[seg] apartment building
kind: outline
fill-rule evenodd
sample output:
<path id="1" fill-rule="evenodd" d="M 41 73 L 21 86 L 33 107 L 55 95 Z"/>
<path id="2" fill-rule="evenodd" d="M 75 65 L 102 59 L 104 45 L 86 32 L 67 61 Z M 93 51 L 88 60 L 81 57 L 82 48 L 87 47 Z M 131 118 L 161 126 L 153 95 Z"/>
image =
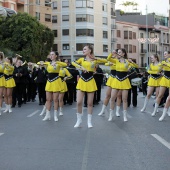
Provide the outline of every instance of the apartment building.
<path id="1" fill-rule="evenodd" d="M 69 58 L 73 59 L 82 56 L 82 50 L 85 44 L 90 44 L 94 46 L 94 52 L 96 56 L 105 57 L 108 55 L 108 49 L 110 50 L 114 49 L 115 43 L 115 35 L 114 37 L 115 31 L 115 0 L 59 0 L 53 3 L 52 20 L 53 25 L 52 29 L 54 30 L 55 38 L 53 50 L 60 52 L 58 53 L 64 57 L 62 58 Z"/>

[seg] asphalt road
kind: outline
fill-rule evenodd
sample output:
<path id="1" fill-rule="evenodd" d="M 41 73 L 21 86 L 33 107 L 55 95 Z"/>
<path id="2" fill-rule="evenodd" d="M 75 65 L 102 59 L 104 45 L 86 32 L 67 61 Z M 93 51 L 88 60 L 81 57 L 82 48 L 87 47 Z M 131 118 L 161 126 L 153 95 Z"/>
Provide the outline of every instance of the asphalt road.
<path id="1" fill-rule="evenodd" d="M 101 109 L 101 103 L 94 108 L 92 121 L 94 128 L 90 129 L 87 128 L 87 119 L 86 108 L 84 108 L 83 122 L 82 127 L 77 129 L 73 128 L 76 121 L 76 104 L 64 106 L 64 116 L 60 117 L 58 122 L 54 122 L 53 117 L 53 111 L 51 111 L 52 118 L 51 121 L 42 121 L 43 117 L 39 116 L 42 106 L 38 106 L 38 102 L 28 103 L 20 108 L 13 109 L 13 113 L 3 113 L 0 117 L 0 170 L 170 170 L 170 117 L 167 116 L 163 122 L 159 122 L 158 120 L 161 115 L 161 110 L 155 117 L 151 117 L 151 113 L 153 108 L 154 99 L 151 99 L 148 106 L 147 112 L 141 114 L 140 110 L 142 107 L 144 100 L 141 93 L 138 94 L 138 107 L 135 108 L 131 107 L 128 110 L 128 122 L 123 122 L 122 109 L 120 118 L 115 117 L 112 122 L 108 122 L 109 107 L 107 107 L 104 118 L 97 115 Z M 105 89 L 102 89 L 102 100 L 105 96 Z"/>

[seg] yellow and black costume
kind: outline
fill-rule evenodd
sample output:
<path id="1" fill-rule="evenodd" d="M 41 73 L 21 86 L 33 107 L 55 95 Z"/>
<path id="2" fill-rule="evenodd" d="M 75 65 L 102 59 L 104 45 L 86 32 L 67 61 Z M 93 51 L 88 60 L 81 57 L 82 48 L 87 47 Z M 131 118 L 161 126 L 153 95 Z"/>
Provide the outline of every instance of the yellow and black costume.
<path id="1" fill-rule="evenodd" d="M 16 86 L 15 82 L 13 78 L 14 66 L 10 65 L 9 63 L 5 63 L 4 73 L 5 81 L 5 87 L 8 88 L 12 88 Z"/>
<path id="2" fill-rule="evenodd" d="M 59 92 L 62 92 L 63 93 L 68 91 L 67 85 L 65 81 L 64 80 L 65 76 L 67 79 L 67 80 L 72 78 L 72 76 L 69 71 L 65 68 L 60 68 L 59 75 L 62 80 L 62 84 L 63 90 Z"/>
<path id="3" fill-rule="evenodd" d="M 116 65 L 113 63 L 109 62 L 104 64 L 107 66 L 110 66 L 110 71 L 111 69 L 109 77 L 106 83 L 106 85 L 112 88 L 113 83 L 116 75 Z"/>
<path id="4" fill-rule="evenodd" d="M 106 63 L 107 61 L 106 59 L 96 58 L 95 60 L 89 61 L 88 61 L 84 58 L 80 58 L 76 61 L 72 62 L 72 65 L 76 67 L 81 69 L 82 67 L 86 69 L 88 71 L 86 72 L 82 72 L 80 77 L 78 81 L 78 83 L 76 87 L 77 89 L 85 92 L 93 92 L 97 90 L 96 82 L 95 81 L 93 77 L 93 74 L 95 71 L 96 64 L 101 63 Z"/>
<path id="5" fill-rule="evenodd" d="M 0 64 L 0 87 L 5 87 L 5 83 L 4 70 L 5 66 L 4 68 L 4 64 Z"/>
<path id="6" fill-rule="evenodd" d="M 48 73 L 48 77 L 45 89 L 45 91 L 50 92 L 59 92 L 63 90 L 63 86 L 62 81 L 59 75 L 60 68 L 62 67 L 66 67 L 67 65 L 66 63 L 58 61 L 54 62 L 56 63 L 49 62 L 45 62 L 42 64 L 46 65 L 46 68 Z M 40 65 L 40 62 L 36 63 L 39 65 Z"/>
<path id="7" fill-rule="evenodd" d="M 118 59 L 114 58 L 112 58 L 112 54 L 110 54 L 107 59 L 109 61 L 115 64 L 116 66 L 116 75 L 114 80 L 112 84 L 112 88 L 117 89 L 121 89 L 119 90 L 123 89 L 121 90 L 130 89 L 131 87 L 131 86 L 128 76 L 128 70 L 129 66 L 131 66 L 135 68 L 138 68 L 138 65 L 135 63 L 131 63 L 127 60 L 125 58 L 125 62 L 123 63 L 121 63 Z"/>
<path id="8" fill-rule="evenodd" d="M 163 61 L 158 65 L 161 66 L 163 71 L 164 71 L 164 73 L 162 77 L 159 85 L 163 87 L 165 87 L 170 88 L 170 63 L 167 59 L 167 61 Z"/>
<path id="9" fill-rule="evenodd" d="M 151 62 L 150 67 L 147 72 L 150 74 L 149 81 L 148 82 L 148 86 L 155 87 L 159 87 L 160 85 L 160 83 L 162 76 L 160 73 L 162 69 L 162 66 L 159 64 L 155 65 L 152 63 Z"/>

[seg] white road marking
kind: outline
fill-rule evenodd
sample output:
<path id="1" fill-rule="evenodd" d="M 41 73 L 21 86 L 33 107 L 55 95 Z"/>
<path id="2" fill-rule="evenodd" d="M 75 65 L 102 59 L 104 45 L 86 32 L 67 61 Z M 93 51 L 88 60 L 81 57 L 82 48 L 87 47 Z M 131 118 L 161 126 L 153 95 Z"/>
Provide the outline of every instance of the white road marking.
<path id="1" fill-rule="evenodd" d="M 27 117 L 31 117 L 38 113 L 40 110 L 36 110 L 36 111 L 27 116 Z"/>
<path id="2" fill-rule="evenodd" d="M 170 149 L 170 143 L 168 142 L 164 139 L 158 135 L 156 134 L 151 134 L 151 136 L 152 136 L 165 146 L 169 149 Z"/>
<path id="3" fill-rule="evenodd" d="M 88 129 L 86 140 L 85 147 L 83 155 L 82 167 L 81 170 L 87 170 L 88 161 L 89 151 L 90 136 L 90 129 Z"/>
<path id="4" fill-rule="evenodd" d="M 0 133 L 0 136 L 4 135 L 4 133 Z"/>

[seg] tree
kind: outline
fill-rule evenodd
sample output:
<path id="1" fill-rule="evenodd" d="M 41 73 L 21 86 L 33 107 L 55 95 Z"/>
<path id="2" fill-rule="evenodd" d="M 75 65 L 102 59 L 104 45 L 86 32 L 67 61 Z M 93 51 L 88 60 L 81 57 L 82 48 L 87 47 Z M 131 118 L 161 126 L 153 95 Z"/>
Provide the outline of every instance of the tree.
<path id="1" fill-rule="evenodd" d="M 121 5 L 125 7 L 125 9 L 128 7 L 132 7 L 132 9 L 133 11 L 135 6 L 136 7 L 135 11 L 137 9 L 138 3 L 131 1 L 126 1 L 121 4 Z"/>
<path id="2" fill-rule="evenodd" d="M 1 48 L 8 49 L 13 53 L 15 53 L 19 54 L 24 57 L 25 60 L 35 62 L 44 59 L 47 55 L 51 49 L 53 44 L 54 39 L 54 35 L 52 30 L 38 22 L 37 19 L 31 16 L 26 13 L 19 13 L 16 15 L 14 15 L 5 19 L 0 19 L 0 50 Z"/>

